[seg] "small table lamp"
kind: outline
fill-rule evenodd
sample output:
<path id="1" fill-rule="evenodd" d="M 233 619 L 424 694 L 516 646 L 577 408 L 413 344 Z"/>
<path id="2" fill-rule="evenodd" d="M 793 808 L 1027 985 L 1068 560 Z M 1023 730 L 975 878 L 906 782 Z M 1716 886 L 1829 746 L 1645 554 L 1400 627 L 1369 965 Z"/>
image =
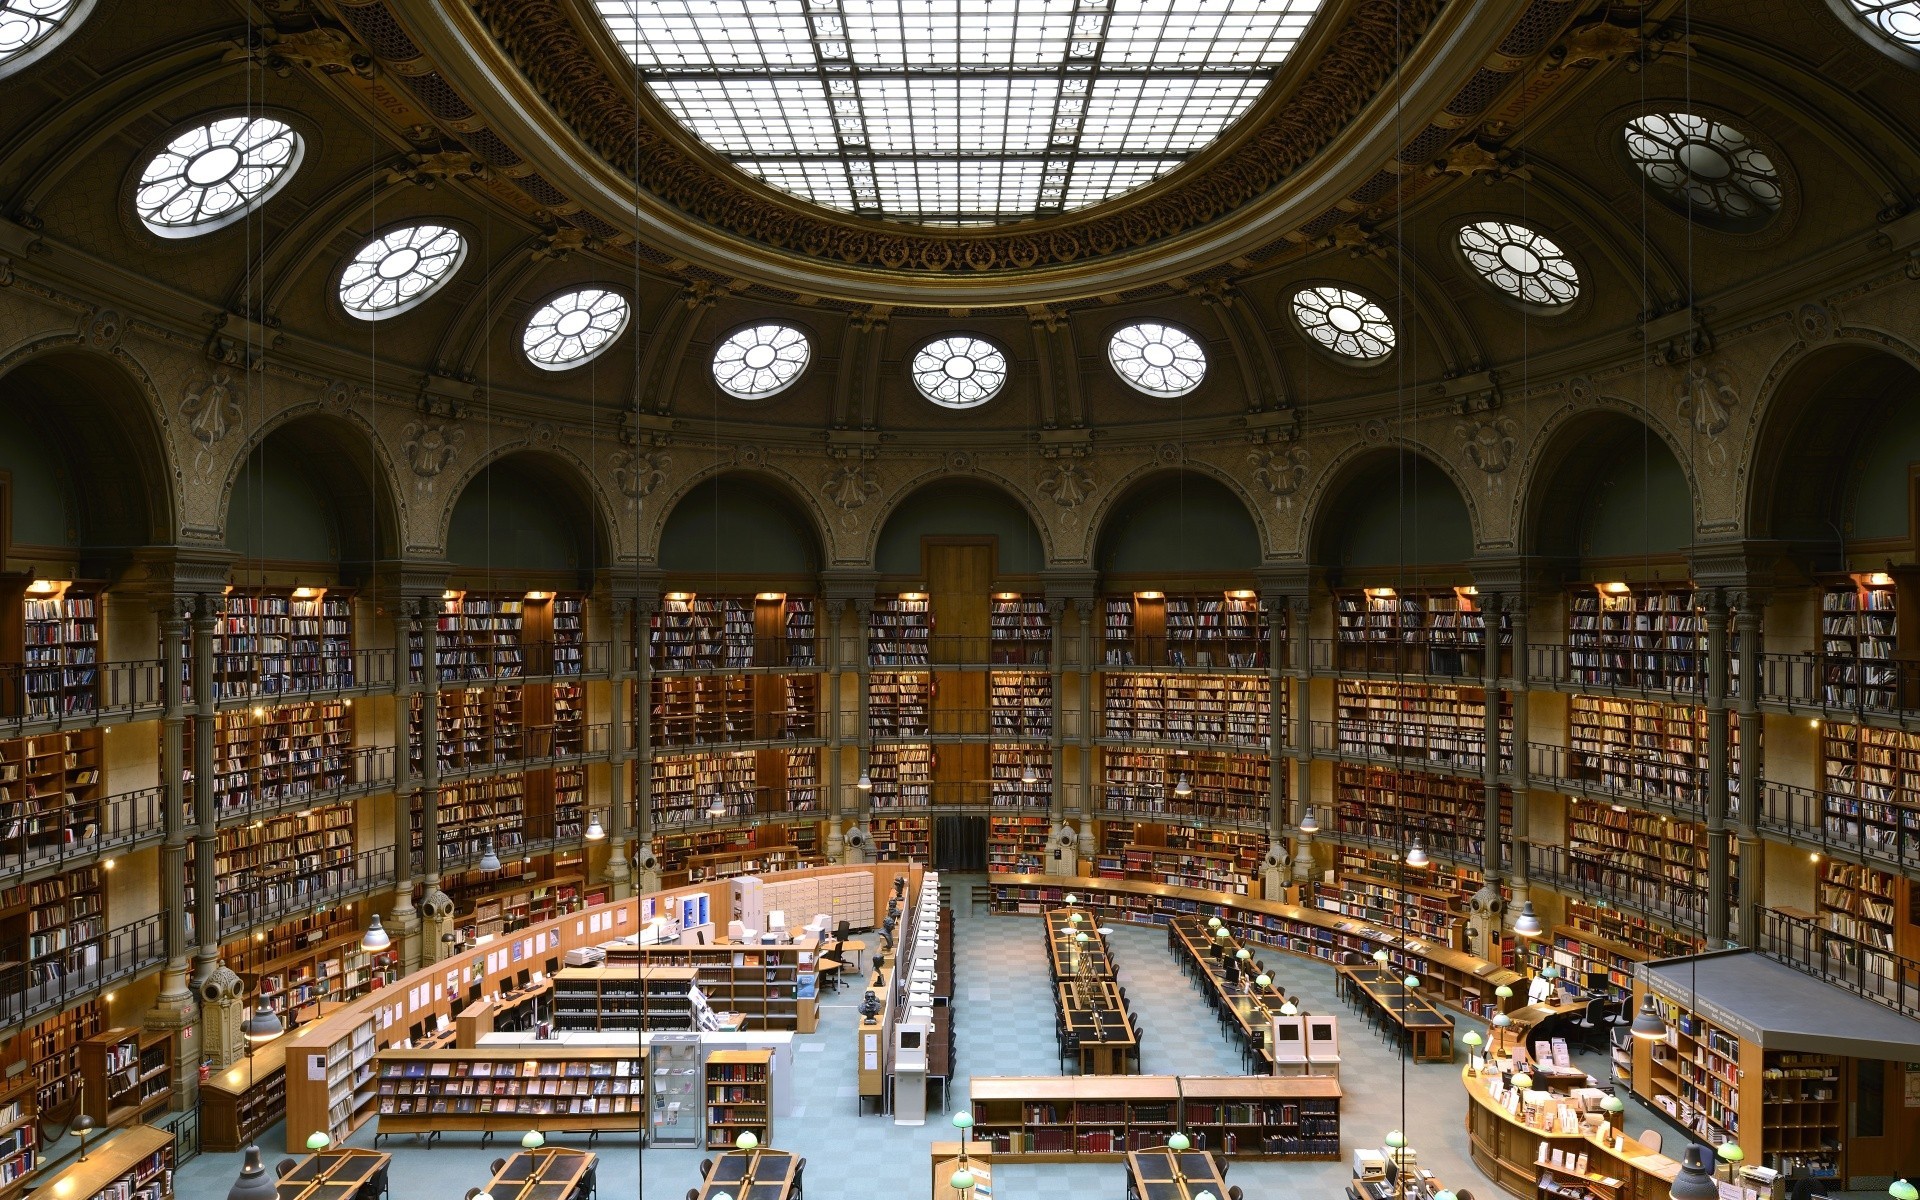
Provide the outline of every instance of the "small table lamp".
<path id="1" fill-rule="evenodd" d="M 756 1135 L 749 1131 L 742 1131 L 735 1140 L 736 1149 L 743 1152 L 751 1152 L 759 1146 L 759 1141 Z"/>
<path id="2" fill-rule="evenodd" d="M 1469 1055 L 1469 1061 L 1467 1072 L 1469 1077 L 1477 1077 L 1478 1071 L 1479 1049 L 1484 1043 L 1484 1038 L 1475 1030 L 1468 1030 L 1462 1037 L 1462 1043 L 1468 1047 Z"/>
<path id="3" fill-rule="evenodd" d="M 975 1179 L 973 1175 L 966 1167 L 962 1166 L 951 1174 L 949 1181 L 957 1196 L 964 1197 L 974 1187 Z"/>
<path id="4" fill-rule="evenodd" d="M 1169 1150 L 1178 1153 L 1187 1151 L 1191 1146 L 1191 1139 L 1181 1131 L 1176 1131 L 1168 1137 L 1167 1146 Z"/>
<path id="5" fill-rule="evenodd" d="M 97 1128 L 98 1122 L 89 1114 L 83 1111 L 76 1115 L 70 1124 L 69 1129 L 80 1139 L 80 1162 L 87 1162 L 87 1137 Z"/>
<path id="6" fill-rule="evenodd" d="M 330 1135 L 324 1131 L 316 1130 L 306 1139 L 306 1147 L 311 1152 L 320 1152 L 330 1148 L 332 1141 Z"/>
<path id="7" fill-rule="evenodd" d="M 521 1140 L 522 1147 L 527 1150 L 536 1150 L 544 1146 L 546 1140 L 543 1134 L 536 1128 L 528 1130 L 523 1136 Z"/>
<path id="8" fill-rule="evenodd" d="M 1729 1182 L 1733 1182 L 1739 1165 L 1744 1159 L 1744 1151 L 1737 1142 L 1729 1141 L 1719 1145 L 1716 1149 L 1717 1156 L 1727 1164 Z"/>

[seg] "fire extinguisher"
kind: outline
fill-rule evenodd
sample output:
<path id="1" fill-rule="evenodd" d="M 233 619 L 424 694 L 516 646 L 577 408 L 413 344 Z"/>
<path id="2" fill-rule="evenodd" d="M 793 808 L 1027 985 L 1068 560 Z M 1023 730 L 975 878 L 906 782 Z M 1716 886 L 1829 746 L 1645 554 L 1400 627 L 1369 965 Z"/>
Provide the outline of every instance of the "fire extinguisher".
<path id="1" fill-rule="evenodd" d="M 198 1079 L 200 1084 L 204 1085 L 209 1081 L 212 1071 L 211 1059 L 204 1059 L 199 1066 Z"/>

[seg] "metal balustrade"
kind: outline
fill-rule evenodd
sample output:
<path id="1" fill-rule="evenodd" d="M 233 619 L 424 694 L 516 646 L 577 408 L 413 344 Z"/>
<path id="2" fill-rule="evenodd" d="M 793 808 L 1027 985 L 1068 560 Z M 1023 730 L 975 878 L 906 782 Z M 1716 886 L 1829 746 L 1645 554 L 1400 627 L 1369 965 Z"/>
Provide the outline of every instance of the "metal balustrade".
<path id="1" fill-rule="evenodd" d="M 936 635 L 925 637 L 872 637 L 865 649 L 869 666 L 878 670 L 1033 668 L 1044 668 L 1051 662 L 1052 636 L 1043 638 L 1014 640 L 987 636 Z"/>
<path id="2" fill-rule="evenodd" d="M 1706 927 L 1708 896 L 1705 889 L 1684 886 L 1611 865 L 1607 859 L 1591 859 L 1571 855 L 1565 846 L 1528 845 L 1527 852 L 1529 878 L 1560 891 L 1632 909 L 1681 929 L 1699 931 Z M 1721 899 L 1731 907 L 1731 896 Z"/>
<path id="3" fill-rule="evenodd" d="M 277 922 L 292 914 L 339 903 L 396 882 L 394 848 L 385 847 L 356 854 L 347 860 L 318 866 L 308 871 L 261 880 L 252 879 L 252 869 L 244 868 L 219 876 L 222 887 L 215 898 L 219 936 L 222 941 L 244 934 L 248 929 Z"/>
<path id="4" fill-rule="evenodd" d="M 15 1028 L 85 1001 L 119 982 L 161 967 L 166 961 L 165 918 L 160 913 L 113 929 L 70 950 L 70 966 L 58 968 L 16 964 L 0 969 L 0 1028 Z"/>
<path id="5" fill-rule="evenodd" d="M 93 687 L 67 693 L 59 700 L 35 694 L 28 677 L 45 669 L 21 664 L 0 664 L 0 736 L 11 737 L 39 731 L 53 732 L 158 716 L 164 707 L 161 663 L 159 659 L 104 662 L 66 669 L 91 673 Z"/>
<path id="6" fill-rule="evenodd" d="M 164 838 L 163 789 L 155 787 L 113 795 L 71 807 L 98 810 L 97 819 L 76 831 L 64 827 L 39 833 L 33 830 L 29 819 L 9 819 L 0 833 L 0 886 L 9 886 L 27 877 L 55 873 L 93 861 L 103 854 L 124 853 Z"/>
<path id="7" fill-rule="evenodd" d="M 1821 927 L 1813 920 L 1774 909 L 1763 910 L 1758 950 L 1774 959 L 1906 1015 L 1920 1019 L 1920 962 Z"/>
<path id="8" fill-rule="evenodd" d="M 242 772 L 217 772 L 216 812 L 219 823 L 256 819 L 290 810 L 309 808 L 394 788 L 394 752 L 392 747 L 361 747 L 328 757 L 329 765 L 319 779 L 295 776 L 292 768 L 308 764 L 290 763 L 258 767 Z"/>
<path id="9" fill-rule="evenodd" d="M 1804 845 L 1817 846 L 1830 855 L 1849 857 L 1904 873 L 1920 869 L 1920 810 L 1887 803 L 1767 782 L 1754 817 L 1760 832 L 1782 835 Z"/>

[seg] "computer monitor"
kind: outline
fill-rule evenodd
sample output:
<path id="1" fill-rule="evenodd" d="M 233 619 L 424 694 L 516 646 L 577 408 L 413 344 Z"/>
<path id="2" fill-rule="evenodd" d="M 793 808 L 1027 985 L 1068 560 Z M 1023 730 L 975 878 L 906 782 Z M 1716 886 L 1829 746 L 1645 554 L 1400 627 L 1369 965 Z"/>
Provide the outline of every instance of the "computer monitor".
<path id="1" fill-rule="evenodd" d="M 517 987 L 523 989 L 531 985 L 531 969 L 523 969 L 518 972 L 517 979 Z"/>
<path id="2" fill-rule="evenodd" d="M 420 1043 L 425 1037 L 424 1023 L 413 1023 L 409 1029 L 409 1037 L 412 1042 L 416 1044 Z"/>
<path id="3" fill-rule="evenodd" d="M 549 957 L 545 963 L 545 973 L 549 978 L 558 973 L 561 968 L 561 962 L 559 958 L 555 957 Z"/>
<path id="4" fill-rule="evenodd" d="M 449 1011 L 452 1017 L 458 1017 L 465 1008 L 467 1003 L 464 998 L 455 996 L 449 1001 Z"/>
<path id="5" fill-rule="evenodd" d="M 1587 976 L 1586 986 L 1589 992 L 1597 995 L 1604 993 L 1610 989 L 1612 985 L 1609 973 L 1605 971 L 1590 971 Z"/>
<path id="6" fill-rule="evenodd" d="M 905 1050 L 916 1050 L 920 1048 L 922 1034 L 917 1030 L 902 1029 L 900 1033 L 898 1048 Z"/>
<path id="7" fill-rule="evenodd" d="M 480 1002 L 483 995 L 483 987 L 481 982 L 477 978 L 468 989 L 467 1002 L 471 1004 Z"/>

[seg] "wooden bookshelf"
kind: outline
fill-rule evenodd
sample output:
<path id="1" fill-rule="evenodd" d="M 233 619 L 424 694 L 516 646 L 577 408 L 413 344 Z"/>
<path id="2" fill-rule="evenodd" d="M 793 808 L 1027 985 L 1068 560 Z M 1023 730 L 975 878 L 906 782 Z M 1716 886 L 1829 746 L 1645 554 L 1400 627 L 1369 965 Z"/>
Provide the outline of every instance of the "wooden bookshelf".
<path id="1" fill-rule="evenodd" d="M 1109 666 L 1157 666 L 1250 669 L 1267 665 L 1269 621 L 1254 591 L 1237 589 L 1223 592 L 1175 593 L 1144 591 L 1107 597 L 1104 602 L 1104 662 Z"/>
<path id="2" fill-rule="evenodd" d="M 354 805 L 338 804 L 297 812 L 282 813 L 248 824 L 220 828 L 216 840 L 216 911 L 222 930 L 256 921 L 260 914 L 283 912 L 297 899 L 334 890 L 353 882 L 358 875 Z M 186 873 L 186 898 L 190 913 L 194 910 L 198 843 L 190 843 Z"/>
<path id="3" fill-rule="evenodd" d="M 436 762 L 443 773 L 519 760 L 526 756 L 527 713 L 525 689 L 517 686 L 487 688 L 473 687 L 445 689 L 438 694 Z M 414 695 L 409 714 L 409 758 L 415 772 L 421 771 L 424 742 L 423 697 Z"/>
<path id="4" fill-rule="evenodd" d="M 8 1062 L 23 1061 L 28 1065 L 35 1083 L 35 1109 L 44 1116 L 71 1112 L 78 1102 L 80 1074 L 79 1047 L 83 1041 L 100 1033 L 105 1027 L 102 1009 L 97 1001 L 90 1000 L 37 1024 L 9 1041 L 7 1051 Z"/>
<path id="5" fill-rule="evenodd" d="M 1547 938 L 1518 942 L 1530 973 L 1549 960 L 1580 983 L 1593 973 L 1606 972 L 1613 987 L 1623 992 L 1632 990 L 1635 965 L 1642 962 L 1697 953 L 1705 943 L 1693 935 L 1670 931 L 1646 919 L 1609 907 L 1571 899 L 1566 901 L 1565 923 L 1554 927 Z"/>
<path id="6" fill-rule="evenodd" d="M 1120 750 L 1102 749 L 1102 808 L 1107 812 L 1135 815 L 1142 819 L 1190 818 L 1232 824 L 1256 824 L 1264 822 L 1267 809 L 1271 763 L 1263 754 L 1182 753 L 1153 750 Z M 1192 791 L 1186 796 L 1178 794 L 1183 777 Z"/>
<path id="7" fill-rule="evenodd" d="M 874 815 L 869 822 L 875 852 L 881 859 L 931 863 L 931 844 L 930 819 L 923 816 L 890 817 Z"/>
<path id="8" fill-rule="evenodd" d="M 868 685 L 868 734 L 873 739 L 925 737 L 931 729 L 930 718 L 933 689 L 931 674 L 921 671 L 876 671 L 871 675 Z"/>
<path id="9" fill-rule="evenodd" d="M 1053 630 L 1044 595 L 1012 592 L 998 592 L 993 595 L 990 604 L 990 662 L 997 664 L 1044 664 L 1049 660 Z"/>
<path id="10" fill-rule="evenodd" d="M 647 638 L 653 666 L 660 671 L 714 671 L 766 667 L 812 668 L 817 663 L 817 622 L 814 598 L 803 594 L 769 593 L 731 595 L 670 592 L 652 618 Z"/>
<path id="11" fill-rule="evenodd" d="M 437 615 L 437 672 L 442 682 L 479 681 L 525 675 L 526 657 L 522 641 L 522 623 L 526 601 L 521 594 L 490 594 L 477 591 L 449 590 L 443 594 Z M 423 640 L 417 635 L 409 635 L 411 679 L 419 680 L 423 661 Z"/>
<path id="12" fill-rule="evenodd" d="M 1340 1133 L 1342 1089 L 1338 1079 L 1325 1077 L 1179 1077 L 1183 1128 L 1196 1147 L 1236 1159 L 1337 1161 L 1341 1158 Z"/>
<path id="13" fill-rule="evenodd" d="M 1352 874 L 1370 875 L 1376 878 L 1397 879 L 1401 871 L 1409 870 L 1408 879 L 1430 890 L 1445 894 L 1457 912 L 1467 912 L 1473 897 L 1484 885 L 1484 878 L 1477 866 L 1460 863 L 1435 862 L 1415 876 L 1404 864 L 1403 857 L 1393 852 L 1360 844 L 1342 843 L 1334 849 L 1336 878 Z"/>
<path id="14" fill-rule="evenodd" d="M 519 1130 L 534 1124 L 544 1132 L 632 1132 L 645 1100 L 644 1050 L 637 1046 L 594 1048 L 531 1044 L 498 1049 L 387 1049 L 376 1057 L 378 1136 Z"/>
<path id="15" fill-rule="evenodd" d="M 741 1013 L 744 1029 L 813 1032 L 819 1019 L 814 949 L 811 945 L 749 946 L 723 944 L 706 946 L 608 944 L 605 970 L 666 967 L 694 968 L 697 985 L 712 1010 Z M 790 911 L 790 919 L 807 920 Z"/>
<path id="16" fill-rule="evenodd" d="M 286 1035 L 253 1049 L 251 1053 L 224 1070 L 214 1072 L 200 1084 L 201 1137 L 203 1150 L 214 1152 L 236 1152 L 258 1142 L 262 1135 L 285 1116 L 286 1082 Z"/>
<path id="17" fill-rule="evenodd" d="M 870 804 L 874 809 L 923 807 L 932 804 L 935 772 L 939 761 L 939 752 L 934 746 L 919 744 L 890 744 L 871 747 L 868 756 L 868 772 L 871 783 Z"/>
<path id="18" fill-rule="evenodd" d="M 103 1129 L 142 1123 L 167 1108 L 172 1098 L 173 1042 L 168 1032 L 118 1027 L 80 1042 L 78 1058 L 85 1096 L 86 1110 Z"/>
<path id="19" fill-rule="evenodd" d="M 1020 815 L 995 813 L 988 816 L 988 873 L 1012 873 L 1027 874 L 1044 872 L 1048 860 L 1050 824 L 1044 815 Z"/>
<path id="20" fill-rule="evenodd" d="M 1705 913 L 1708 900 L 1706 889 L 1708 858 L 1706 828 L 1699 823 L 1587 801 L 1569 800 L 1566 857 L 1574 879 L 1609 891 L 1629 902 L 1644 906 L 1650 903 L 1680 914 Z"/>
<path id="21" fill-rule="evenodd" d="M 1133 671 L 1103 673 L 1104 739 L 1119 742 L 1160 742 L 1266 748 L 1270 744 L 1272 687 L 1263 676 L 1213 676 Z M 1286 721 L 1284 693 L 1279 718 Z"/>
<path id="22" fill-rule="evenodd" d="M 789 870 L 817 864 L 801 853 L 798 846 L 790 842 L 757 841 L 752 845 L 707 853 L 686 855 L 683 866 L 686 883 L 700 883 L 739 876 Z M 778 827 L 763 826 L 759 828 L 778 834 Z"/>
<path id="23" fill-rule="evenodd" d="M 1128 879 L 1200 889 L 1208 889 L 1227 894 L 1248 895 L 1251 879 L 1240 869 L 1236 852 L 1199 849 L 1175 849 L 1161 846 L 1133 845 L 1115 852 L 1102 854 L 1096 862 L 1096 874 L 1102 878 Z"/>
<path id="24" fill-rule="evenodd" d="M 287 1050 L 293 1070 L 286 1078 L 286 1122 L 289 1146 L 303 1145 L 309 1133 L 326 1131 L 338 1145 L 375 1113 L 375 1014 L 350 1006 L 337 1015 L 326 1017 L 288 1042 Z"/>
<path id="25" fill-rule="evenodd" d="M 727 753 L 662 755 L 654 757 L 650 765 L 654 814 L 656 826 L 683 825 L 752 813 L 756 781 L 756 760 L 753 751 L 737 751 Z"/>
<path id="26" fill-rule="evenodd" d="M 214 634 L 214 691 L 217 699 L 295 694 L 352 688 L 355 684 L 351 592 L 341 588 L 235 588 L 228 591 Z"/>
<path id="27" fill-rule="evenodd" d="M 90 866 L 0 890 L 0 959 L 23 968 L 26 983 L 35 987 L 54 985 L 71 976 L 79 976 L 99 962 L 107 925 L 106 902 L 102 868 Z"/>
<path id="28" fill-rule="evenodd" d="M 290 802 L 315 793 L 344 786 L 351 780 L 354 735 L 351 705 L 335 701 L 229 710 L 216 715 L 213 788 L 216 807 L 222 812 Z M 191 727 L 189 723 L 185 748 L 186 761 L 192 762 Z"/>
<path id="29" fill-rule="evenodd" d="M 444 855 L 467 859 L 481 854 L 488 837 L 501 857 L 525 842 L 524 776 L 516 774 L 506 774 L 441 784 L 437 799 L 438 838 Z M 424 848 L 422 793 L 416 790 L 411 799 L 412 848 L 417 852 Z"/>
<path id="30" fill-rule="evenodd" d="M 1335 665 L 1338 670 L 1477 678 L 1485 672 L 1486 617 L 1473 586 L 1406 589 L 1384 587 L 1339 590 L 1334 597 L 1337 628 Z M 1501 614 L 1497 622 L 1498 642 L 1503 647 L 1511 640 L 1507 615 Z"/>
<path id="31" fill-rule="evenodd" d="M 690 967 L 639 966 L 622 968 L 566 968 L 552 976 L 554 1028 L 564 1031 L 661 1030 L 694 1030 L 695 1008 L 691 992 L 699 972 Z"/>
<path id="32" fill-rule="evenodd" d="M 1479 772 L 1485 759 L 1485 690 L 1480 688 L 1341 679 L 1336 682 L 1337 751 L 1371 759 L 1394 759 Z M 1512 721 L 1509 698 L 1502 693 L 1498 714 L 1500 766 L 1503 772 L 1512 768 Z"/>
<path id="33" fill-rule="evenodd" d="M 1920 734 L 1833 721 L 1823 722 L 1821 735 L 1824 826 L 1829 834 L 1899 861 L 1911 861 L 1920 856 Z"/>
<path id="34" fill-rule="evenodd" d="M 0 593 L 8 608 L 0 622 L 0 661 L 22 663 L 22 714 L 33 719 L 72 716 L 93 712 L 98 708 L 100 647 L 99 605 L 103 589 L 98 584 L 71 580 L 15 580 Z"/>
<path id="35" fill-rule="evenodd" d="M 22 1194 L 42 1163 L 34 1080 L 30 1074 L 22 1074 L 0 1088 L 0 1200 L 14 1200 Z"/>
<path id="36" fill-rule="evenodd" d="M 1571 682 L 1586 686 L 1697 693 L 1703 690 L 1706 670 L 1705 624 L 1691 583 L 1629 583 L 1614 581 L 1574 586 L 1569 593 L 1567 639 Z"/>
<path id="37" fill-rule="evenodd" d="M 740 1134 L 752 1132 L 762 1146 L 772 1144 L 773 1110 L 771 1090 L 772 1049 L 712 1050 L 705 1062 L 705 1084 L 707 1149 L 731 1150 Z"/>
<path id="38" fill-rule="evenodd" d="M 766 855 L 777 851 L 790 861 L 789 867 L 819 858 L 815 821 L 796 821 L 665 833 L 655 842 L 664 884 L 674 888 L 699 879 L 719 878 L 762 870 Z"/>
<path id="39" fill-rule="evenodd" d="M 1047 808 L 1051 798 L 1053 757 L 1050 748 L 1043 744 L 996 744 L 988 747 L 990 777 L 989 802 L 996 807 Z M 1034 777 L 1033 782 L 1025 782 L 1029 769 Z"/>
<path id="40" fill-rule="evenodd" d="M 365 994 L 378 970 L 371 956 L 360 950 L 361 914 L 357 904 L 347 904 L 305 912 L 262 933 L 232 942 L 222 948 L 222 961 L 249 981 L 259 1003 L 275 1011 L 290 1028 L 312 1017 L 323 1003 L 351 999 Z"/>
<path id="41" fill-rule="evenodd" d="M 1485 790 L 1483 781 L 1339 763 L 1334 772 L 1334 833 L 1394 846 L 1409 845 L 1417 837 L 1430 854 L 1458 861 L 1483 861 L 1485 830 Z M 1501 839 L 1511 839 L 1512 799 L 1509 789 L 1500 789 Z"/>
<path id="42" fill-rule="evenodd" d="M 1428 871 L 1402 867 L 1406 879 L 1360 873 L 1343 873 L 1332 887 L 1316 887 L 1313 902 L 1317 908 L 1343 916 L 1354 917 L 1382 927 L 1405 929 L 1417 936 L 1446 946 L 1459 947 L 1463 939 L 1466 911 L 1450 890 L 1420 886 Z"/>
<path id="43" fill-rule="evenodd" d="M 1174 1131 L 1187 1131 L 1197 1149 L 1240 1159 L 1338 1160 L 1340 1083 L 1332 1078 L 1131 1076 L 1064 1077 L 975 1077 L 968 1087 L 976 1123 L 971 1136 L 992 1145 L 995 1155 L 1026 1162 L 1122 1161 L 1128 1152 L 1163 1148 Z"/>
<path id="44" fill-rule="evenodd" d="M 873 667 L 925 667 L 930 661 L 929 651 L 934 621 L 931 601 L 925 592 L 906 592 L 877 596 L 869 613 L 868 632 L 869 661 Z"/>
<path id="45" fill-rule="evenodd" d="M 1912 882 L 1870 867 L 1823 858 L 1816 881 L 1816 915 L 1822 928 L 1837 936 L 1822 939 L 1824 952 L 1881 977 L 1899 977 L 1900 959 L 1910 953 L 1903 941 L 1915 940 L 1916 921 L 1900 919 L 1903 912 L 1916 916 L 1911 910 Z"/>
<path id="46" fill-rule="evenodd" d="M 1045 739 L 1052 735 L 1053 678 L 1050 673 L 1038 671 L 994 671 L 989 678 L 989 728 L 995 739 Z"/>
<path id="47" fill-rule="evenodd" d="M 40 1182 L 27 1200 L 172 1200 L 174 1195 L 175 1135 L 169 1130 L 147 1125 L 127 1129 L 90 1148 L 85 1162 L 76 1162 Z"/>
<path id="48" fill-rule="evenodd" d="M 1709 764 L 1707 710 L 1698 705 L 1574 695 L 1568 703 L 1572 782 L 1592 784 L 1607 790 L 1657 797 L 1674 806 L 1693 807 L 1703 804 Z M 1741 730 L 1737 714 L 1729 713 L 1729 794 L 1738 799 Z"/>
<path id="49" fill-rule="evenodd" d="M 101 733 L 96 729 L 0 741 L 0 858 L 59 853 L 59 848 L 94 841 L 102 832 Z"/>

